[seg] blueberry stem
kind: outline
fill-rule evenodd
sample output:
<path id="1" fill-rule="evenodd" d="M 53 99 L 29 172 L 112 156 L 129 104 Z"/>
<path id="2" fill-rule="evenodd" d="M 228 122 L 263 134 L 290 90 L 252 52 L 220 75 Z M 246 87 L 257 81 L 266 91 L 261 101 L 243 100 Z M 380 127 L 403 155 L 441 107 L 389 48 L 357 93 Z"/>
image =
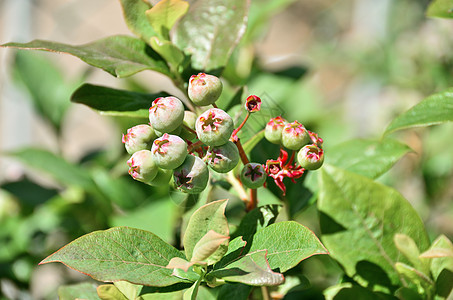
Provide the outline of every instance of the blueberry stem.
<path id="1" fill-rule="evenodd" d="M 250 201 L 247 203 L 246 210 L 248 212 L 256 208 L 257 204 L 257 189 L 250 189 Z"/>
<path id="2" fill-rule="evenodd" d="M 236 136 L 237 134 L 242 128 L 244 126 L 250 115 L 250 111 L 249 113 L 248 111 L 246 116 L 242 122 L 239 126 L 239 127 L 234 130 L 232 134 L 232 137 Z"/>
<path id="3" fill-rule="evenodd" d="M 187 130 L 196 135 L 197 135 L 197 132 L 186 125 L 183 124 L 183 127 Z"/>
<path id="4" fill-rule="evenodd" d="M 188 147 L 187 151 L 190 153 L 195 149 L 200 146 L 204 144 L 202 143 L 204 142 L 198 141 L 192 144 Z"/>

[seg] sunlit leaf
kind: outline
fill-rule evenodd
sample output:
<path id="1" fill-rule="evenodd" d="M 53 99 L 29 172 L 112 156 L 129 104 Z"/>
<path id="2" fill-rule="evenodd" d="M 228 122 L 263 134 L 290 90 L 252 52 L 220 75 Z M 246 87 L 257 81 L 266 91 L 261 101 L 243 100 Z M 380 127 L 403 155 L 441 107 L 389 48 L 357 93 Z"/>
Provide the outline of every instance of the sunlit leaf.
<path id="1" fill-rule="evenodd" d="M 261 250 L 268 250 L 267 257 L 271 269 L 276 270 L 282 273 L 294 267 L 301 261 L 317 254 L 325 254 L 329 253 L 313 232 L 306 227 L 294 221 L 287 221 L 273 224 L 258 231 L 253 237 L 248 253 L 252 253 Z"/>
<path id="2" fill-rule="evenodd" d="M 408 201 L 395 190 L 373 181 L 369 178 L 328 165 L 324 165 L 320 173 L 320 191 L 318 205 L 323 242 L 331 254 L 344 268 L 347 275 L 355 279 L 362 284 L 373 284 L 377 286 L 389 287 L 393 284 L 399 284 L 399 277 L 395 267 L 396 262 L 405 260 L 394 244 L 393 239 L 394 235 L 398 233 L 405 234 L 415 241 L 418 248 L 423 251 L 429 247 L 429 240 L 422 221 Z"/>
<path id="3" fill-rule="evenodd" d="M 144 70 L 153 70 L 161 73 L 170 76 L 169 70 L 165 62 L 143 41 L 134 37 L 118 35 L 105 38 L 87 44 L 79 45 L 71 45 L 48 41 L 41 40 L 37 40 L 27 43 L 9 43 L 1 45 L 3 47 L 10 47 L 22 49 L 36 50 L 40 50 L 70 54 L 95 67 L 102 69 L 114 76 L 119 77 L 127 77 Z"/>
<path id="4" fill-rule="evenodd" d="M 401 157 L 410 151 L 410 148 L 406 145 L 395 140 L 386 138 L 382 140 L 374 140 L 356 139 L 345 142 L 331 148 L 326 153 L 326 162 L 338 167 L 372 178 L 376 178 L 388 171 Z"/>
<path id="5" fill-rule="evenodd" d="M 247 21 L 248 10 L 250 1 L 246 0 L 232 0 L 228 1 L 216 0 L 197 0 L 192 2 L 188 12 L 178 23 L 172 38 L 173 42 L 188 55 L 191 56 L 192 67 L 199 70 L 211 71 L 225 66 L 233 50 L 245 32 Z"/>
<path id="6" fill-rule="evenodd" d="M 152 7 L 147 1 L 137 0 L 120 0 L 122 6 L 124 18 L 129 29 L 136 35 L 148 43 L 152 37 L 157 35 L 156 31 L 153 28 L 149 22 L 146 16 L 146 11 Z"/>
<path id="7" fill-rule="evenodd" d="M 267 253 L 267 250 L 258 250 L 260 251 L 251 252 L 244 256 L 243 256 L 220 269 L 217 269 L 210 273 L 209 275 L 226 280 L 227 281 L 236 282 L 258 286 L 269 286 L 278 285 L 284 282 L 284 278 L 282 274 L 274 272 L 270 268 L 266 257 Z"/>
<path id="8" fill-rule="evenodd" d="M 105 284 L 97 287 L 97 291 L 98 295 L 101 300 L 128 300 L 128 298 L 124 296 L 121 292 L 115 285 L 111 284 Z"/>
<path id="9" fill-rule="evenodd" d="M 227 203 L 227 200 L 218 200 L 204 205 L 194 212 L 190 218 L 184 236 L 183 244 L 187 259 L 192 261 L 192 257 L 195 255 L 194 250 L 198 242 L 211 230 L 212 230 L 221 235 L 225 236 L 229 236 L 229 230 L 227 220 L 224 214 Z M 209 257 L 208 264 L 214 263 L 220 259 L 227 250 L 228 246 L 228 242 L 225 242 Z"/>
<path id="10" fill-rule="evenodd" d="M 387 134 L 399 130 L 414 127 L 428 126 L 442 123 L 450 121 L 453 121 L 453 87 L 445 91 L 431 95 L 407 111 L 395 118 L 387 128 L 385 133 Z"/>
<path id="11" fill-rule="evenodd" d="M 158 32 L 161 37 L 167 40 L 169 39 L 169 32 L 177 20 L 181 18 L 185 14 L 186 14 L 189 8 L 189 2 L 182 0 L 160 0 L 155 6 L 150 9 L 146 11 L 146 16 L 149 22 L 154 29 L 154 30 Z"/>
<path id="12" fill-rule="evenodd" d="M 46 258 L 40 264 L 55 262 L 60 262 L 99 281 L 112 281 L 125 280 L 135 284 L 158 286 L 167 286 L 181 282 L 188 282 L 172 275 L 172 270 L 165 268 L 172 257 L 183 257 L 182 253 L 150 232 L 126 227 L 117 227 L 104 231 L 98 231 L 82 236 Z"/>
<path id="13" fill-rule="evenodd" d="M 182 64 L 184 60 L 184 56 L 183 52 L 172 43 L 170 41 L 160 40 L 156 37 L 154 37 L 150 40 L 150 44 L 154 51 L 155 51 L 164 58 L 167 62 L 171 64 L 173 68 L 175 68 Z"/>
<path id="14" fill-rule="evenodd" d="M 196 244 L 193 250 L 193 254 L 191 260 L 193 262 L 203 262 L 209 259 L 212 254 L 214 254 L 221 245 L 227 243 L 229 239 L 229 236 L 225 236 L 218 233 L 212 230 L 209 230 Z"/>

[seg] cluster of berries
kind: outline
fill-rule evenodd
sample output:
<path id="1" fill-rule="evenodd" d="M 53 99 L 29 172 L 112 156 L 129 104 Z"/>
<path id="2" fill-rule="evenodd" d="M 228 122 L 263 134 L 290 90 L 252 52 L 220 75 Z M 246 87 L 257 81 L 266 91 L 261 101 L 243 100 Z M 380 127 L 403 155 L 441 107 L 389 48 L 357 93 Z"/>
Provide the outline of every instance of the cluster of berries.
<path id="1" fill-rule="evenodd" d="M 265 136 L 271 143 L 278 143 L 289 149 L 299 151 L 298 158 L 299 166 L 292 165 L 293 157 L 288 164 L 282 164 L 282 158 L 274 161 L 270 160 L 264 165 L 257 163 L 250 163 L 243 151 L 237 134 L 252 113 L 260 110 L 261 99 L 254 95 L 248 97 L 245 106 L 248 115 L 236 129 L 230 115 L 215 105 L 222 91 L 222 84 L 218 77 L 202 73 L 190 77 L 188 89 L 188 96 L 195 106 L 214 106 L 197 116 L 194 112 L 185 110 L 182 102 L 175 97 L 156 98 L 149 110 L 149 124 L 138 125 L 128 129 L 122 140 L 128 153 L 132 155 L 128 162 L 130 175 L 135 179 L 151 185 L 168 184 L 172 175 L 175 187 L 184 192 L 194 194 L 199 193 L 206 188 L 209 178 L 209 169 L 219 173 L 226 173 L 234 169 L 241 159 L 244 164 L 240 177 L 242 184 L 248 188 L 255 189 L 263 185 L 268 175 L 272 177 L 281 188 L 276 178 L 283 179 L 283 177 L 297 178 L 296 172 L 300 173 L 300 177 L 305 169 L 311 170 L 321 167 L 323 156 L 321 146 L 322 140 L 315 134 L 308 131 L 298 122 L 288 123 L 280 117 L 274 118 L 266 125 Z M 312 140 L 313 144 L 308 145 Z"/>
<path id="2" fill-rule="evenodd" d="M 265 127 L 265 138 L 270 142 L 281 146 L 279 159 L 273 160 L 267 160 L 265 168 L 268 175 L 273 178 L 277 186 L 285 193 L 287 188 L 283 183 L 283 179 L 288 176 L 294 183 L 296 178 L 300 178 L 306 170 L 315 170 L 321 167 L 324 161 L 324 152 L 322 148 L 323 139 L 317 134 L 306 129 L 300 122 L 296 121 L 290 123 L 279 116 L 270 120 Z M 292 150 L 292 154 L 288 161 L 288 153 L 283 148 Z M 296 164 L 294 160 L 297 151 Z"/>

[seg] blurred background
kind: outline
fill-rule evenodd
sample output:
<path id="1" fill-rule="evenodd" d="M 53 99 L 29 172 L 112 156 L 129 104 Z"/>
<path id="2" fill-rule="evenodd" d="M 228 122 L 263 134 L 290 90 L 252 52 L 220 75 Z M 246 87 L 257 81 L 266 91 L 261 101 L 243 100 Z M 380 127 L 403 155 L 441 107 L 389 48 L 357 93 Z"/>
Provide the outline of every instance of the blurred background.
<path id="1" fill-rule="evenodd" d="M 172 218 L 177 200 L 170 202 L 167 190 L 137 184 L 126 175 L 125 152 L 121 143 L 121 135 L 131 124 L 131 120 L 104 116 L 82 105 L 69 103 L 70 94 L 84 82 L 131 90 L 155 92 L 162 91 L 184 97 L 165 76 L 151 71 L 142 72 L 127 79 L 118 79 L 71 56 L 37 52 L 18 51 L 1 48 L 0 54 L 0 167 L 0 285 L 2 297 L 6 299 L 54 299 L 56 288 L 61 284 L 79 281 L 86 278 L 58 264 L 36 266 L 42 259 L 66 243 L 87 232 L 112 226 L 125 225 L 149 229 L 170 242 L 174 241 Z M 453 22 L 442 19 L 427 19 L 424 14 L 429 0 L 341 0 L 253 0 L 251 8 L 249 30 L 233 56 L 224 74 L 230 85 L 246 84 L 248 91 L 272 102 L 273 111 L 268 114 L 281 114 L 290 121 L 296 119 L 320 134 L 325 142 L 326 156 L 330 147 L 353 138 L 379 139 L 392 119 L 431 94 L 453 86 Z M 410 201 L 422 217 L 432 238 L 442 233 L 453 239 L 453 124 L 447 124 L 429 128 L 404 131 L 393 136 L 414 149 L 378 180 L 397 189 Z M 111 35 L 130 33 L 123 20 L 119 1 L 103 0 L 0 0 L 0 42 L 27 42 L 37 38 L 71 44 L 83 44 Z M 331 281 L 336 281 L 337 268 L 332 262 L 314 257 L 302 266 L 316 289 L 322 290 Z M 317 230 L 316 207 L 307 207 L 296 216 L 297 220 Z"/>

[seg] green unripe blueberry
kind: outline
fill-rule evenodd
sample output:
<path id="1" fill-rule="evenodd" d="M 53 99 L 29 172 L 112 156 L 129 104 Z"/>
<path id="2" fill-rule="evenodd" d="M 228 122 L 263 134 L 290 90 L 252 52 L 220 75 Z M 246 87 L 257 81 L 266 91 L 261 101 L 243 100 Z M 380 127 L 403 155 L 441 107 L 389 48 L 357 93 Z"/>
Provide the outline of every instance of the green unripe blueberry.
<path id="1" fill-rule="evenodd" d="M 163 136 L 155 140 L 151 149 L 152 154 L 153 158 L 157 165 L 159 167 L 163 169 L 174 169 L 181 165 L 184 161 L 187 155 L 187 145 L 185 141 L 178 136 L 165 133 Z"/>
<path id="2" fill-rule="evenodd" d="M 147 150 L 142 150 L 135 152 L 132 156 L 127 162 L 129 166 L 129 173 L 134 179 L 145 183 L 149 183 L 151 181 L 157 176 L 158 168 L 152 157 L 151 151 Z"/>
<path id="3" fill-rule="evenodd" d="M 249 163 L 245 165 L 244 166 L 241 172 L 241 176 L 240 176 L 242 184 L 249 188 L 254 189 L 255 189 L 262 186 L 265 182 L 267 177 L 267 172 L 266 174 L 265 169 L 261 164 L 255 163 Z"/>
<path id="4" fill-rule="evenodd" d="M 238 148 L 233 142 L 229 141 L 226 144 L 214 147 L 210 147 L 205 157 L 205 161 L 207 162 L 210 168 L 219 173 L 225 173 L 231 171 L 238 163 L 240 158 Z"/>
<path id="5" fill-rule="evenodd" d="M 214 103 L 220 97 L 222 90 L 223 86 L 221 81 L 218 77 L 211 75 L 203 73 L 199 73 L 198 75 L 192 75 L 189 81 L 188 91 L 188 95 L 190 99 L 195 105 L 202 106 L 206 106 Z"/>
<path id="6" fill-rule="evenodd" d="M 291 150 L 299 150 L 305 145 L 311 142 L 311 139 L 308 132 L 302 124 L 296 121 L 285 125 L 282 131 L 282 145 L 287 148 Z"/>
<path id="7" fill-rule="evenodd" d="M 154 139 L 158 138 L 157 137 L 152 127 L 145 124 L 141 124 L 128 129 L 126 135 L 122 135 L 122 141 L 125 145 L 126 151 L 131 155 L 138 151 L 143 150 L 150 150 Z"/>
<path id="8" fill-rule="evenodd" d="M 284 127 L 287 123 L 287 121 L 280 116 L 273 118 L 266 124 L 265 131 L 265 138 L 270 142 L 276 144 L 281 144 L 282 135 L 282 131 Z"/>
<path id="9" fill-rule="evenodd" d="M 234 129 L 233 119 L 224 111 L 220 109 L 216 108 L 211 108 L 200 115 L 197 119 L 195 127 L 199 140 L 205 144 L 209 146 L 219 146 L 225 144 L 229 139 Z"/>
<path id="10" fill-rule="evenodd" d="M 202 192 L 206 187 L 208 182 L 209 176 L 209 172 L 207 167 L 203 160 L 198 157 L 191 155 L 187 155 L 185 160 L 182 165 L 175 169 L 173 173 L 174 182 L 177 188 L 182 191 L 191 194 L 197 194 Z"/>
<path id="11" fill-rule="evenodd" d="M 150 124 L 155 130 L 166 133 L 172 132 L 174 130 L 182 124 L 184 116 L 184 107 L 182 102 L 178 98 L 174 97 L 162 97 L 154 100 L 153 104 L 149 110 L 149 116 Z"/>
<path id="12" fill-rule="evenodd" d="M 157 174 L 155 178 L 147 183 L 152 186 L 166 186 L 168 185 L 173 174 L 173 171 L 174 170 L 157 168 Z"/>
<path id="13" fill-rule="evenodd" d="M 306 145 L 300 149 L 297 155 L 297 160 L 300 166 L 308 170 L 314 170 L 319 169 L 322 165 L 324 161 L 324 153 L 322 148 L 318 147 L 318 145 L 314 144 L 309 144 L 311 145 Z"/>
<path id="14" fill-rule="evenodd" d="M 183 124 L 182 129 L 179 135 L 183 138 L 187 140 L 192 140 L 196 138 L 196 134 L 188 129 L 195 131 L 195 124 L 197 119 L 197 115 L 194 112 L 190 111 L 185 111 L 184 114 Z"/>

